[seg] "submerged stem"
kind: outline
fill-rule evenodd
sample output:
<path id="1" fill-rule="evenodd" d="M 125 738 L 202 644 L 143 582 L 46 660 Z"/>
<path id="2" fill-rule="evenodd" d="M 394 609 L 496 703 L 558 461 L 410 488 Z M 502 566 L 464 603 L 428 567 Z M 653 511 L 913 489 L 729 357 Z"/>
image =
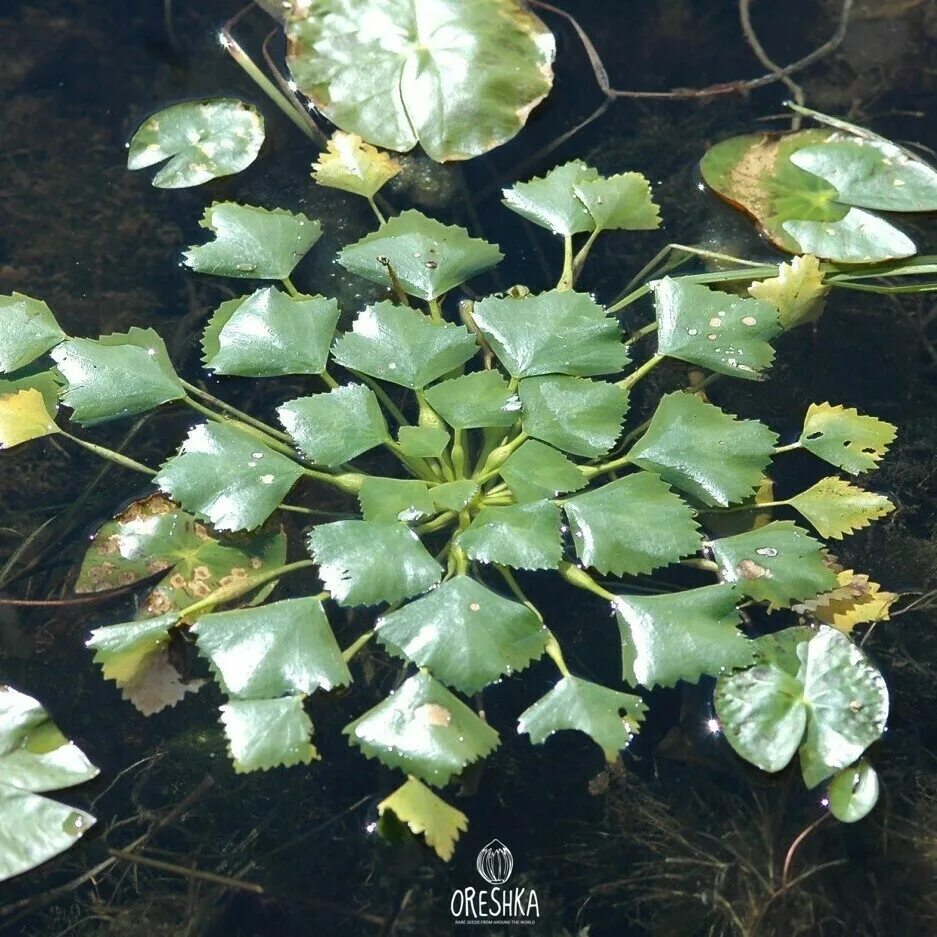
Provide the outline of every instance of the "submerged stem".
<path id="1" fill-rule="evenodd" d="M 182 381 L 183 387 L 188 391 L 211 403 L 219 409 L 234 416 L 239 420 L 285 443 L 291 443 L 291 438 L 285 433 L 250 415 L 195 385 Z M 207 415 L 212 412 L 197 404 L 187 397 L 186 401 L 189 405 Z"/>
<path id="2" fill-rule="evenodd" d="M 60 429 L 61 435 L 98 456 L 129 469 L 151 477 L 155 475 L 157 470 L 151 468 L 118 452 L 90 442 Z"/>
<path id="3" fill-rule="evenodd" d="M 663 360 L 665 356 L 660 354 L 655 354 L 633 372 L 617 383 L 625 390 L 629 390 L 659 364 Z"/>
<path id="4" fill-rule="evenodd" d="M 357 639 L 346 649 L 342 653 L 342 657 L 346 664 L 350 662 L 365 645 L 375 636 L 375 630 L 369 630 L 363 634 Z"/>

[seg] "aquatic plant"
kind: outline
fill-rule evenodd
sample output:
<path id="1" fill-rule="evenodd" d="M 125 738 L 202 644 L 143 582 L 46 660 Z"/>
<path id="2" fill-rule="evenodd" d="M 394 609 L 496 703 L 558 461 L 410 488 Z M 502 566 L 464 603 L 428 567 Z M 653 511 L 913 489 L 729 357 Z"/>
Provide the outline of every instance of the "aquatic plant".
<path id="1" fill-rule="evenodd" d="M 878 280 L 921 272 L 912 263 L 850 268 L 806 256 L 766 265 L 674 244 L 652 260 L 608 307 L 574 288 L 596 239 L 605 232 L 654 229 L 661 223 L 648 181 L 636 172 L 605 177 L 579 160 L 506 190 L 504 205 L 563 240 L 556 286 L 536 293 L 525 285 L 479 299 L 457 299 L 459 288 L 503 259 L 499 247 L 411 209 L 385 219 L 374 199 L 399 166 L 355 135 L 337 132 L 312 170 L 316 182 L 367 198 L 379 227 L 337 255 L 343 268 L 384 288 L 388 296 L 358 311 L 350 329 L 337 333 L 338 301 L 298 290 L 291 275 L 322 233 L 319 221 L 287 210 L 216 201 L 200 222 L 211 237 L 185 251 L 184 263 L 196 273 L 270 283 L 217 306 L 202 332 L 203 363 L 213 375 L 260 379 L 296 374 L 320 386 L 278 405 L 276 427 L 179 377 L 157 332 L 139 328 L 94 339 L 66 336 L 44 302 L 18 294 L 0 299 L 0 368 L 0 444 L 5 448 L 55 434 L 153 479 L 154 490 L 97 531 L 77 577 L 78 593 L 145 586 L 137 618 L 95 629 L 88 643 L 106 676 L 144 713 L 176 703 L 189 689 L 169 659 L 172 641 L 193 642 L 227 699 L 219 714 L 236 772 L 310 763 L 319 757 L 303 701 L 351 683 L 353 660 L 372 641 L 403 663 L 397 688 L 344 728 L 350 744 L 406 777 L 381 804 L 447 859 L 468 820 L 435 792 L 500 744 L 477 695 L 546 655 L 558 671 L 554 688 L 518 715 L 518 730 L 539 745 L 561 730 L 583 731 L 612 761 L 640 729 L 646 705 L 634 691 L 716 676 L 716 725 L 743 759 L 774 773 L 797 755 L 808 787 L 830 782 L 830 809 L 846 822 L 861 818 L 876 803 L 878 779 L 863 755 L 884 730 L 889 700 L 882 676 L 849 636 L 857 625 L 886 618 L 895 596 L 837 562 L 820 541 L 788 516 L 794 511 L 823 538 L 838 540 L 893 510 L 890 500 L 834 473 L 787 500 L 774 500 L 769 466 L 799 448 L 853 477 L 873 471 L 895 437 L 895 427 L 838 403 L 811 404 L 797 440 L 785 444 L 762 422 L 733 416 L 707 400 L 706 386 L 721 375 L 754 382 L 767 376 L 777 335 L 815 318 L 832 288 L 883 288 Z M 247 160 L 259 127 L 250 112 L 227 100 L 200 104 L 145 123 L 131 145 L 130 164 L 170 158 L 159 184 L 233 171 L 219 152 Z M 514 575 L 516 571 L 547 571 L 608 602 L 620 635 L 623 688 L 601 685 L 571 672 L 556 634 Z M 203 417 L 158 470 L 74 434 L 56 421 L 61 404 L 82 427 L 182 404 Z M 628 417 L 632 390 L 667 358 L 712 374 L 662 397 L 648 420 Z M 358 505 L 359 517 L 314 524 L 305 535 L 306 558 L 291 561 L 280 511 L 314 518 L 323 487 Z M 315 569 L 324 588 L 305 596 L 267 602 L 281 579 Z M 331 624 L 357 606 L 377 609 L 369 626 L 340 646 Z M 655 320 L 625 336 L 616 313 L 651 295 Z M 709 273 L 663 275 L 693 257 L 718 264 Z M 810 625 L 776 629 L 791 608 Z"/>

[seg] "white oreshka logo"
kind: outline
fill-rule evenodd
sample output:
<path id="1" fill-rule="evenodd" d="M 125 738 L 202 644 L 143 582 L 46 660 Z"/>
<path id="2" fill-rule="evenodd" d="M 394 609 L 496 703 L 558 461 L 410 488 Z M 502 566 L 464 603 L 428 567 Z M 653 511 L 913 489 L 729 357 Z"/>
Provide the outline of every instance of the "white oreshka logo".
<path id="1" fill-rule="evenodd" d="M 494 839 L 481 849 L 476 860 L 476 868 L 482 879 L 493 887 L 478 889 L 470 886 L 458 889 L 452 895 L 450 909 L 456 924 L 533 924 L 539 916 L 539 901 L 535 890 L 522 887 L 502 888 L 512 875 L 514 862 L 510 849 L 498 839 Z"/>

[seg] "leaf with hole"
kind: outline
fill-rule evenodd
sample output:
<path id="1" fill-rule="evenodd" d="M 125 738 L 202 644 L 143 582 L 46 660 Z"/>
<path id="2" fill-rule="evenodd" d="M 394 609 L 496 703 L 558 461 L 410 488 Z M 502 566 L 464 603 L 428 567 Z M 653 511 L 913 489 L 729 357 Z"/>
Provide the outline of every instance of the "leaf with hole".
<path id="1" fill-rule="evenodd" d="M 483 507 L 473 519 L 468 528 L 458 536 L 457 543 L 471 559 L 523 569 L 556 569 L 562 557 L 560 530 L 560 507 L 551 501 L 544 500 L 516 505 Z"/>
<path id="2" fill-rule="evenodd" d="M 333 132 L 327 143 L 327 148 L 313 165 L 312 174 L 314 181 L 321 186 L 343 190 L 370 199 L 388 182 L 402 171 L 402 165 L 388 154 L 365 142 L 357 134 L 340 131 Z"/>
<path id="3" fill-rule="evenodd" d="M 395 281 L 409 295 L 425 300 L 433 300 L 498 264 L 503 257 L 498 247 L 481 239 L 471 237 L 464 228 L 446 225 L 415 210 L 406 210 L 381 224 L 377 230 L 339 252 L 338 261 L 350 272 L 387 287 L 395 287 Z"/>
<path id="4" fill-rule="evenodd" d="M 571 675 L 563 678 L 543 697 L 523 712 L 519 717 L 518 732 L 528 734 L 532 743 L 540 744 L 557 731 L 576 730 L 587 734 L 603 751 L 607 762 L 613 762 L 637 733 L 643 720 L 646 707 L 639 697 L 611 689 Z"/>
<path id="5" fill-rule="evenodd" d="M 645 574 L 696 552 L 702 544 L 693 510 L 657 475 L 647 472 L 637 472 L 576 496 L 565 499 L 563 503 L 578 556 L 583 564 L 603 574 L 630 575 Z"/>
<path id="6" fill-rule="evenodd" d="M 351 744 L 359 747 L 367 757 L 375 758 L 388 767 L 399 769 L 437 787 L 445 786 L 452 777 L 495 749 L 499 742 L 498 733 L 428 673 L 420 672 L 411 677 L 387 698 L 343 729 Z"/>
<path id="7" fill-rule="evenodd" d="M 710 546 L 724 581 L 736 584 L 741 592 L 757 601 L 764 601 L 772 608 L 785 608 L 796 602 L 812 598 L 837 586 L 836 576 L 824 560 L 822 544 L 812 538 L 792 521 L 774 521 L 758 529 L 713 541 Z"/>
<path id="8" fill-rule="evenodd" d="M 241 609 L 202 615 L 192 627 L 199 653 L 208 660 L 222 690 L 230 697 L 242 699 L 268 699 L 285 695 L 311 695 L 318 687 L 328 691 L 337 686 L 349 686 L 352 678 L 329 624 L 320 600 L 310 597 L 302 597 Z"/>
<path id="9" fill-rule="evenodd" d="M 545 375 L 526 378 L 520 382 L 518 390 L 522 407 L 522 425 L 526 433 L 555 447 L 577 455 L 594 458 L 606 454 L 617 442 L 629 402 L 629 392 L 615 384 L 569 376 Z"/>
<path id="10" fill-rule="evenodd" d="M 840 770 L 833 778 L 829 787 L 828 796 L 830 811 L 836 819 L 846 823 L 856 822 L 864 818 L 873 810 L 879 798 L 879 782 L 876 770 L 863 758 L 855 764 Z"/>
<path id="11" fill-rule="evenodd" d="M 680 680 L 696 684 L 704 674 L 712 676 L 750 664 L 754 656 L 753 643 L 740 632 L 741 617 L 736 606 L 741 597 L 734 588 L 724 583 L 667 594 L 645 596 L 623 595 L 616 599 L 615 607 L 622 643 L 623 678 L 626 682 L 650 688 L 657 686 L 673 687 Z"/>
<path id="12" fill-rule="evenodd" d="M 854 475 L 865 473 L 875 468 L 896 436 L 896 428 L 890 424 L 873 417 L 859 414 L 856 409 L 825 403 L 809 405 L 802 433 L 798 441 L 801 446 L 820 458 Z"/>
<path id="13" fill-rule="evenodd" d="M 738 297 L 683 278 L 665 278 L 654 283 L 655 307 L 658 325 L 658 352 L 721 373 L 752 380 L 758 380 L 774 358 L 774 351 L 768 343 L 781 332 L 777 311 L 773 305 L 757 299 Z"/>
<path id="14" fill-rule="evenodd" d="M 528 502 L 553 498 L 568 492 L 577 491 L 586 486 L 588 480 L 579 467 L 555 449 L 536 440 L 527 440 L 503 462 L 498 471 L 518 502 Z"/>
<path id="15" fill-rule="evenodd" d="M 66 337 L 46 302 L 15 292 L 9 295 L 0 296 L 0 373 L 14 372 L 28 365 L 62 341 Z"/>
<path id="16" fill-rule="evenodd" d="M 423 835 L 426 842 L 445 862 L 452 858 L 457 840 L 468 827 L 468 817 L 448 804 L 418 780 L 411 777 L 404 784 L 378 804 L 378 814 L 382 817 L 389 811 L 410 828 L 414 835 Z"/>
<path id="17" fill-rule="evenodd" d="M 432 4 L 401 3 L 396 0 L 324 0 L 315 4 L 293 4 L 286 12 L 287 61 L 293 80 L 322 114 L 339 127 L 388 150 L 408 151 L 418 144 L 437 162 L 467 159 L 486 152 L 510 140 L 523 126 L 531 110 L 550 91 L 555 42 L 545 24 L 517 0 L 438 0 Z"/>
<path id="18" fill-rule="evenodd" d="M 308 536 L 308 546 L 313 558 L 320 566 L 319 575 L 334 600 L 345 606 L 368 605 L 397 602 L 426 591 L 440 581 L 443 571 L 413 532 L 403 523 L 376 522 L 360 520 L 347 520 L 316 526 Z"/>
<path id="19" fill-rule="evenodd" d="M 262 524 L 279 505 L 303 472 L 298 464 L 249 435 L 219 423 L 206 423 L 193 427 L 175 455 L 163 464 L 154 480 L 160 489 L 197 517 L 211 522 L 217 530 L 251 530 Z"/>
<path id="20" fill-rule="evenodd" d="M 337 301 L 320 296 L 292 297 L 273 287 L 265 287 L 247 296 L 225 301 L 214 312 L 205 329 L 202 340 L 203 362 L 208 369 L 218 374 L 251 377 L 271 377 L 295 374 L 321 374 L 325 369 L 331 343 L 339 315 Z"/>
<path id="21" fill-rule="evenodd" d="M 888 498 L 864 490 L 836 476 L 829 476 L 819 481 L 808 489 L 791 498 L 787 502 L 805 517 L 823 538 L 838 539 L 870 525 L 873 521 L 882 517 L 894 510 L 894 506 Z"/>
<path id="22" fill-rule="evenodd" d="M 227 277 L 282 280 L 289 277 L 298 263 L 318 240 L 321 234 L 321 224 L 300 213 L 294 213 L 281 209 L 269 209 L 230 202 L 215 202 L 206 210 L 199 224 L 214 234 L 216 238 L 204 244 L 191 246 L 183 255 L 186 265 L 197 272 Z"/>
<path id="23" fill-rule="evenodd" d="M 490 296 L 474 305 L 473 318 L 501 362 L 514 379 L 547 374 L 590 376 L 620 373 L 629 361 L 617 321 L 588 295 L 571 291 L 552 290 L 536 295 L 530 294 L 520 298 Z"/>
<path id="24" fill-rule="evenodd" d="M 145 120 L 131 138 L 128 149 L 127 169 L 140 170 L 168 160 L 151 181 L 155 187 L 168 189 L 195 186 L 210 180 L 242 171 L 256 159 L 264 139 L 264 122 L 262 114 L 253 106 L 233 98 L 216 98 L 207 100 L 184 102 L 165 108 Z"/>
<path id="25" fill-rule="evenodd" d="M 546 645 L 548 633 L 535 613 L 521 603 L 504 598 L 467 576 L 460 575 L 448 580 L 425 596 L 381 617 L 375 627 L 379 641 L 393 654 L 428 670 L 440 680 L 466 695 L 473 694 L 502 677 L 526 668 L 531 661 L 540 657 Z"/>
<path id="26" fill-rule="evenodd" d="M 710 506 L 724 506 L 745 500 L 760 483 L 765 469 L 772 457 L 778 436 L 756 420 L 739 420 L 693 394 L 674 392 L 663 397 L 653 415 L 647 430 L 628 452 L 629 460 L 643 468 L 657 473 L 667 482 Z"/>
<path id="27" fill-rule="evenodd" d="M 162 338 L 153 330 L 133 327 L 127 332 L 102 336 L 98 339 L 70 338 L 58 345 L 50 352 L 67 384 L 61 401 L 73 409 L 72 419 L 85 425 L 91 425 L 148 411 L 164 403 L 185 398 L 185 390 L 174 369 Z"/>
<path id="28" fill-rule="evenodd" d="M 301 696 L 287 696 L 279 699 L 255 699 L 247 700 L 233 699 L 220 707 L 221 720 L 236 773 L 307 764 L 320 757 L 311 740 L 312 724 L 303 709 Z"/>
<path id="29" fill-rule="evenodd" d="M 277 410 L 281 423 L 304 455 L 313 462 L 327 466 L 336 466 L 385 442 L 390 438 L 383 412 L 373 391 L 363 385 L 351 384 L 336 388 L 328 392 L 295 399 L 282 404 Z"/>
<path id="30" fill-rule="evenodd" d="M 350 332 L 345 332 L 334 342 L 333 355 L 338 363 L 354 371 L 413 389 L 421 389 L 468 361 L 478 350 L 476 339 L 466 327 L 449 324 L 436 324 L 416 310 L 384 301 L 368 307 L 358 314 Z"/>

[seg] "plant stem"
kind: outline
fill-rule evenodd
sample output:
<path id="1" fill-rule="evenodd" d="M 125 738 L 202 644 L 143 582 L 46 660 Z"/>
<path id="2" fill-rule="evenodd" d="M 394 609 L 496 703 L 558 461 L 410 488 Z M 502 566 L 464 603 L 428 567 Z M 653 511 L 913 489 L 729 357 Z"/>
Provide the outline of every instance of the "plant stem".
<path id="1" fill-rule="evenodd" d="M 630 390 L 636 384 L 662 361 L 664 360 L 664 355 L 659 354 L 655 354 L 642 365 L 622 380 L 618 382 L 618 386 L 626 390 Z"/>
<path id="2" fill-rule="evenodd" d="M 453 523 L 458 517 L 458 513 L 454 511 L 447 511 L 428 521 L 414 528 L 418 534 L 428 534 L 436 532 L 443 529 Z"/>
<path id="3" fill-rule="evenodd" d="M 179 612 L 179 620 L 188 620 L 194 615 L 214 606 L 227 603 L 259 587 L 272 580 L 277 579 L 288 573 L 312 567 L 316 565 L 312 560 L 302 560 L 264 572 L 255 577 L 248 577 L 231 583 L 217 590 L 210 595 L 186 607 Z M 321 601 L 323 597 L 328 598 L 329 593 L 321 593 L 316 597 Z"/>
<path id="4" fill-rule="evenodd" d="M 796 450 L 802 447 L 800 441 L 796 441 L 787 445 L 776 447 L 774 450 L 774 455 L 780 454 Z"/>
<path id="5" fill-rule="evenodd" d="M 678 561 L 683 565 L 711 572 L 719 573 L 720 569 L 719 565 L 714 561 L 702 558 L 688 558 Z"/>
<path id="6" fill-rule="evenodd" d="M 342 653 L 342 657 L 346 664 L 350 662 L 365 645 L 375 636 L 375 630 L 369 630 L 363 634 L 357 639 L 346 649 Z"/>
<path id="7" fill-rule="evenodd" d="M 240 410 L 227 402 L 196 386 L 182 380 L 183 387 L 188 391 L 211 403 L 219 409 L 234 416 L 239 420 L 285 443 L 292 443 L 291 438 L 285 433 L 254 417 Z M 206 414 L 210 413 L 204 408 L 194 407 Z M 191 406 L 193 402 L 187 397 L 186 400 Z"/>
<path id="8" fill-rule="evenodd" d="M 638 329 L 629 336 L 623 343 L 627 346 L 635 343 L 644 337 L 656 331 L 658 327 L 658 323 L 654 321 Z"/>
<path id="9" fill-rule="evenodd" d="M 64 430 L 60 430 L 61 435 L 89 451 L 122 467 L 153 477 L 157 471 L 120 453 L 80 438 L 69 433 Z"/>
<path id="10" fill-rule="evenodd" d="M 456 477 L 461 479 L 465 477 L 466 468 L 466 464 L 464 442 L 464 430 L 458 428 L 453 430 L 453 438 L 450 452 L 452 468 Z"/>
<path id="11" fill-rule="evenodd" d="M 303 468 L 303 474 L 313 479 L 336 487 L 345 492 L 351 494 L 357 494 L 360 490 L 366 476 L 356 473 L 347 473 L 339 475 L 333 475 L 313 469 Z"/>
<path id="12" fill-rule="evenodd" d="M 408 425 L 408 420 L 379 384 L 368 376 L 358 372 L 354 372 L 375 394 L 388 411 L 401 426 Z"/>
<path id="13" fill-rule="evenodd" d="M 580 466 L 580 469 L 586 477 L 590 479 L 600 474 L 608 473 L 627 466 L 631 463 L 630 456 L 626 454 L 611 461 L 594 466 Z"/>
<path id="14" fill-rule="evenodd" d="M 564 658 L 559 644 L 553 632 L 550 630 L 548 641 L 545 648 L 547 654 L 557 667 L 563 677 L 570 677 L 570 672 Z"/>
<path id="15" fill-rule="evenodd" d="M 591 234 L 581 249 L 577 252 L 573 262 L 573 283 L 581 272 L 592 248 L 595 242 L 604 229 L 596 228 Z"/>
<path id="16" fill-rule="evenodd" d="M 338 381 L 330 374 L 326 368 L 323 368 L 323 371 L 318 375 L 323 382 L 331 389 L 336 389 L 340 386 Z"/>
<path id="17" fill-rule="evenodd" d="M 211 872 L 183 866 L 110 848 L 107 853 L 113 858 L 130 863 L 144 865 L 158 870 L 180 875 L 187 878 L 206 881 L 219 886 L 247 891 L 257 894 L 264 894 L 264 888 L 258 884 L 240 880 Z"/>
<path id="18" fill-rule="evenodd" d="M 287 292 L 292 298 L 297 298 L 301 295 L 299 291 L 293 283 L 290 277 L 285 277 L 281 281 Z"/>
<path id="19" fill-rule="evenodd" d="M 437 323 L 443 323 L 444 319 L 442 312 L 440 303 L 438 299 L 436 298 L 428 300 L 428 309 L 432 320 Z"/>
<path id="20" fill-rule="evenodd" d="M 475 481 L 480 485 L 496 475 L 500 467 L 514 451 L 530 438 L 527 433 L 521 432 L 512 440 L 497 447 L 491 452 L 482 468 L 480 476 L 476 472 Z"/>
<path id="21" fill-rule="evenodd" d="M 223 31 L 220 38 L 223 46 L 237 63 L 251 79 L 290 120 L 308 137 L 317 142 L 313 132 L 296 109 L 293 104 L 258 67 L 235 39 L 228 32 Z"/>
<path id="22" fill-rule="evenodd" d="M 301 462 L 295 450 L 290 446 L 282 442 L 265 430 L 233 416 L 227 416 L 217 413 L 186 396 L 183 400 L 188 406 L 212 420 L 237 429 L 276 451 L 299 463 Z"/>
<path id="23" fill-rule="evenodd" d="M 564 253 L 563 270 L 556 287 L 557 290 L 566 291 L 572 289 L 574 280 L 573 259 L 573 244 L 571 235 L 564 235 Z"/>
<path id="24" fill-rule="evenodd" d="M 560 575 L 569 582 L 576 587 L 592 593 L 613 603 L 617 602 L 617 597 L 603 588 L 582 569 L 568 562 L 561 562 L 559 566 Z"/>
<path id="25" fill-rule="evenodd" d="M 375 215 L 380 224 L 386 223 L 386 219 L 378 207 L 373 197 L 371 196 L 367 196 L 367 200 Z"/>

